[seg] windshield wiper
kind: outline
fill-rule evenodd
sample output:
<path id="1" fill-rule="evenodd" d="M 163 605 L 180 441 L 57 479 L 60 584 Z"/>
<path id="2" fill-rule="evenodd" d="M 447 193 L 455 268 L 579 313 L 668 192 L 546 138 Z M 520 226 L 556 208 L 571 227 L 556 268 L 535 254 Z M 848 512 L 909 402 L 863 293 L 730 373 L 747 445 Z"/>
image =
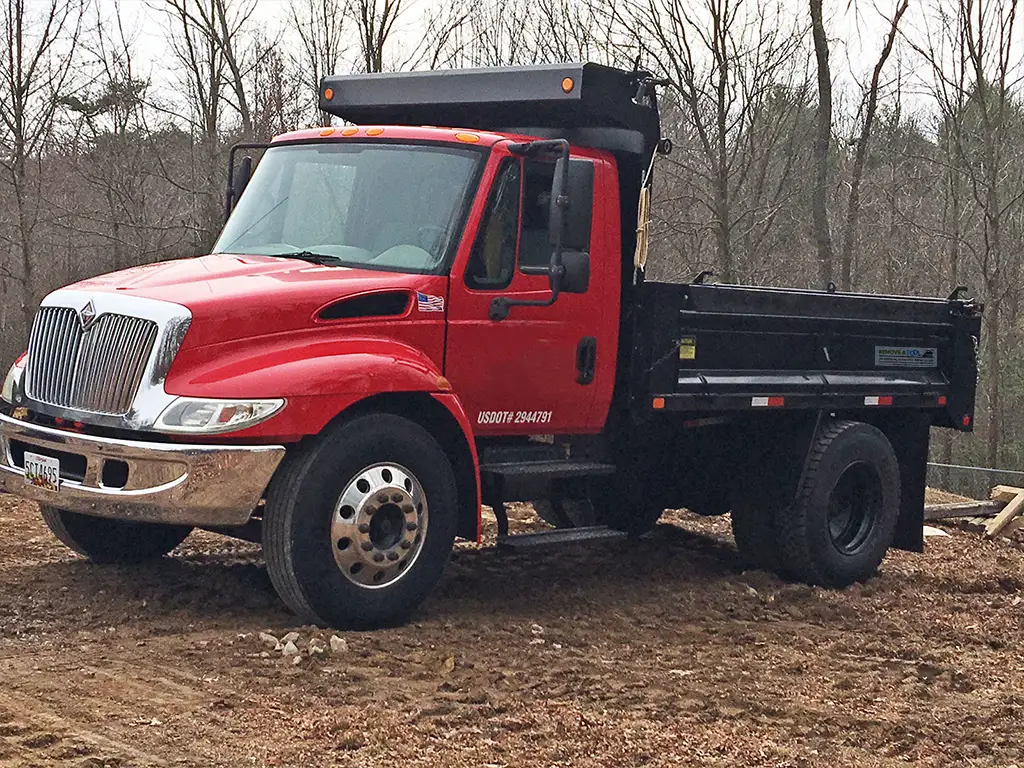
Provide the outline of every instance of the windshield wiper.
<path id="1" fill-rule="evenodd" d="M 291 258 L 318 264 L 336 264 L 343 261 L 337 257 L 332 255 L 313 252 L 308 250 L 299 251 L 263 254 L 270 257 Z"/>

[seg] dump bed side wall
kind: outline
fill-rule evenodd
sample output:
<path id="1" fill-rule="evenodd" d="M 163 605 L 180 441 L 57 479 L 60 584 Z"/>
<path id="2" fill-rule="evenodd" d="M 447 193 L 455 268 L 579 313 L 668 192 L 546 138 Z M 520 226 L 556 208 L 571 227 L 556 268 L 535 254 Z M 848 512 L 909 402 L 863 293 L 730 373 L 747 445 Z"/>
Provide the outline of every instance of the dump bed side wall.
<path id="1" fill-rule="evenodd" d="M 638 319 L 634 340 L 638 353 L 632 369 L 631 386 L 634 408 L 705 413 L 764 407 L 849 409 L 894 407 L 928 409 L 934 424 L 965 429 L 973 427 L 974 388 L 977 375 L 975 350 L 981 315 L 970 302 L 731 286 L 645 283 L 638 295 Z"/>

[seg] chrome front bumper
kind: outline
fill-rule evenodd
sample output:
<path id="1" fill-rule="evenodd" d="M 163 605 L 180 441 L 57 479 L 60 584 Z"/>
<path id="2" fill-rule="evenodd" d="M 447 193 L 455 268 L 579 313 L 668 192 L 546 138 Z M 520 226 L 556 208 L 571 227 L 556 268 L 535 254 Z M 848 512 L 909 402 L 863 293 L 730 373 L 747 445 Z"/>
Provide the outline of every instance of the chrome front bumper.
<path id="1" fill-rule="evenodd" d="M 0 414 L 0 490 L 54 507 L 95 516 L 138 521 L 222 527 L 243 525 L 248 521 L 286 450 L 283 446 L 220 446 L 146 442 L 89 436 L 35 425 Z M 71 454 L 85 459 L 82 477 L 64 477 L 64 462 L 59 492 L 26 484 L 23 470 L 14 459 L 25 449 L 47 455 Z M 104 464 L 109 459 L 127 464 L 127 481 L 123 487 L 108 487 L 103 484 Z"/>

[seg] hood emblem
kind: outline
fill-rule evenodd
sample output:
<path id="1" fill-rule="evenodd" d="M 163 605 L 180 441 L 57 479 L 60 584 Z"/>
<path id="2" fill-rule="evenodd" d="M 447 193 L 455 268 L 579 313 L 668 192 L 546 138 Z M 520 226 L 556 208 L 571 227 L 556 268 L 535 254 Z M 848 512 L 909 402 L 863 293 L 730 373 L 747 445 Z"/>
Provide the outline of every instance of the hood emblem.
<path id="1" fill-rule="evenodd" d="M 80 310 L 79 315 L 81 326 L 83 331 L 88 331 L 94 323 L 97 317 L 97 314 L 92 300 L 89 300 L 85 306 Z"/>

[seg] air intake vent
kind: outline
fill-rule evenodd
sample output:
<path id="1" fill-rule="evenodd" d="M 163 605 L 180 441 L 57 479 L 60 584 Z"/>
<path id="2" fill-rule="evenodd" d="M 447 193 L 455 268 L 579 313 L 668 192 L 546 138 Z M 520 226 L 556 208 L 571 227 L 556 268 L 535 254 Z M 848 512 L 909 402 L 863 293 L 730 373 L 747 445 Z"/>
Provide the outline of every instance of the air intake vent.
<path id="1" fill-rule="evenodd" d="M 408 309 L 411 298 L 410 294 L 406 292 L 391 291 L 368 294 L 341 300 L 325 307 L 318 313 L 318 318 L 322 320 L 333 320 L 372 317 L 378 317 L 399 316 L 405 314 Z"/>

